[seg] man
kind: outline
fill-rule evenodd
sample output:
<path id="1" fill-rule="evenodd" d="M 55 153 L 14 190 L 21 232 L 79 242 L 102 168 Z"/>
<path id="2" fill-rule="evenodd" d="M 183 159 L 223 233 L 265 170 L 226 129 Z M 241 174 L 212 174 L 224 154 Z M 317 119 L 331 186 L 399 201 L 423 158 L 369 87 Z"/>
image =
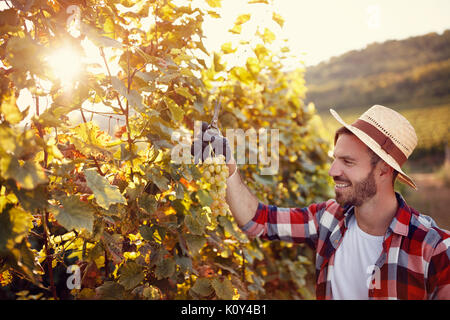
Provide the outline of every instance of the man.
<path id="1" fill-rule="evenodd" d="M 318 299 L 450 299 L 450 233 L 437 227 L 433 220 L 408 206 L 400 194 L 394 191 L 395 178 L 417 190 L 413 180 L 403 172 L 401 167 L 417 146 L 417 138 L 414 129 L 405 118 L 393 110 L 376 104 L 368 110 L 351 126 L 344 122 L 334 110 L 330 110 L 332 114 L 343 126 L 335 134 L 334 160 L 329 171 L 335 182 L 336 199 L 310 205 L 304 208 L 281 208 L 261 203 L 250 191 L 241 179 L 225 138 L 217 134 L 204 135 L 218 146 L 224 144 L 231 174 L 227 180 L 227 201 L 234 217 L 241 229 L 252 237 L 258 236 L 267 239 L 306 243 L 316 250 L 316 295 Z"/>

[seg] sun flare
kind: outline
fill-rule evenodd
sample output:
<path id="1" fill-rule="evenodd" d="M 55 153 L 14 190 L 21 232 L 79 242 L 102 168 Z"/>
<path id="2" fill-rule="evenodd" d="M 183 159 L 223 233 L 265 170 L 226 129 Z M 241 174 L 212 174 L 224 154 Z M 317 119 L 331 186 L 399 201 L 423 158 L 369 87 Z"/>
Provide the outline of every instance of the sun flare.
<path id="1" fill-rule="evenodd" d="M 80 73 L 82 66 L 82 59 L 80 55 L 76 51 L 69 47 L 64 47 L 57 49 L 51 54 L 47 57 L 47 61 L 49 64 L 54 75 L 60 80 L 62 85 L 65 86 L 73 84 L 77 77 Z"/>

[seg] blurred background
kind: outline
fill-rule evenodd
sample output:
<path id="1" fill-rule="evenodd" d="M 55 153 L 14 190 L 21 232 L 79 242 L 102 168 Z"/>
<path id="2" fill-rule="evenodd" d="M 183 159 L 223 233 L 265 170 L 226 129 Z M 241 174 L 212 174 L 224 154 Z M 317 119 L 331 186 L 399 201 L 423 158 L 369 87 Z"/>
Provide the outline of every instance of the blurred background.
<path id="1" fill-rule="evenodd" d="M 405 170 L 413 176 L 420 190 L 416 192 L 397 183 L 397 188 L 404 196 L 408 203 L 422 212 L 432 216 L 443 228 L 450 229 L 450 217 L 448 213 L 450 205 L 450 129 L 450 1 L 369 1 L 365 0 L 327 1 L 300 1 L 278 0 L 269 2 L 284 19 L 283 28 L 272 28 L 280 41 L 276 45 L 287 45 L 297 56 L 291 61 L 293 69 L 304 65 L 307 92 L 305 103 L 313 104 L 323 123 L 322 134 L 330 141 L 339 125 L 329 113 L 329 107 L 337 110 L 347 122 L 353 122 L 363 112 L 375 104 L 381 104 L 399 111 L 413 124 L 418 136 L 418 146 L 405 166 Z M 206 45 L 213 49 L 232 38 L 224 26 L 231 23 L 239 13 L 250 10 L 238 0 L 227 0 L 222 3 L 221 20 L 208 21 Z M 274 24 L 265 6 L 261 11 L 254 14 L 249 24 Z M 245 61 L 246 53 L 241 51 L 240 57 Z M 247 31 L 250 35 L 254 30 L 248 27 Z"/>

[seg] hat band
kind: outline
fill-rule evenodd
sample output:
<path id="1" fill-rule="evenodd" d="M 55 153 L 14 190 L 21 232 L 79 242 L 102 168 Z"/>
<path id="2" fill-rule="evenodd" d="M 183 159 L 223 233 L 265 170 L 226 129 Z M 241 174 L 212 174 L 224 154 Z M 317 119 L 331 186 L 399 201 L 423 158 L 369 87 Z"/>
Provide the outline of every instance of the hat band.
<path id="1" fill-rule="evenodd" d="M 371 124 L 363 120 L 359 119 L 353 123 L 352 126 L 364 132 L 376 142 L 380 145 L 381 149 L 388 153 L 401 167 L 407 159 L 403 152 L 394 144 L 390 138 L 383 133 L 377 128 Z"/>

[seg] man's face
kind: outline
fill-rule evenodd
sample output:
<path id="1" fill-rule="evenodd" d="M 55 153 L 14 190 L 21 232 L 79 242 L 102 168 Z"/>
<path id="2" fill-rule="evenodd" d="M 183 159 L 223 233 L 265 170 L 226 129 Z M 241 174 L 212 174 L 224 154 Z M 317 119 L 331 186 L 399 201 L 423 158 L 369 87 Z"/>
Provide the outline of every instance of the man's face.
<path id="1" fill-rule="evenodd" d="M 366 145 L 361 142 L 356 136 L 348 134 L 341 134 L 336 143 L 334 153 L 334 160 L 329 171 L 330 176 L 334 178 L 335 184 L 336 201 L 342 206 L 349 205 L 360 206 L 366 201 L 372 198 L 377 192 L 377 188 L 374 173 L 376 166 L 372 166 L 370 156 Z"/>

